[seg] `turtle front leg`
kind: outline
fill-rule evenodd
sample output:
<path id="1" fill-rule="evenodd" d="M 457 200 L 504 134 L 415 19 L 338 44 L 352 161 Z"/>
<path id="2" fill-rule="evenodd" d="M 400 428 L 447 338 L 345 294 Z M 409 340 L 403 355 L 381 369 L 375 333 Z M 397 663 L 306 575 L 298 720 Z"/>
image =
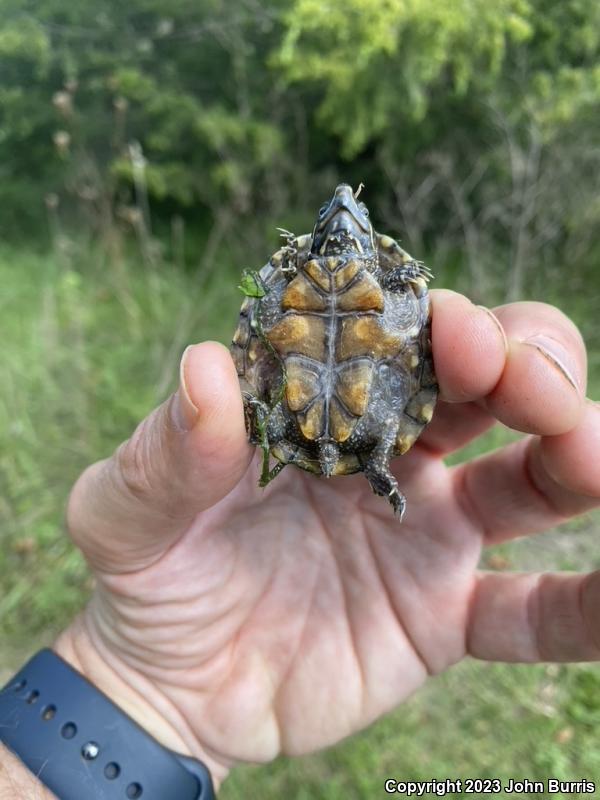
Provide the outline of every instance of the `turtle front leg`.
<path id="1" fill-rule="evenodd" d="M 363 469 L 365 476 L 369 482 L 374 493 L 380 496 L 387 496 L 395 514 L 401 522 L 404 515 L 406 504 L 406 499 L 399 489 L 397 481 L 390 469 L 390 460 L 392 456 L 398 429 L 398 421 L 392 420 L 386 424 L 379 442 L 363 462 Z"/>
<path id="2" fill-rule="evenodd" d="M 426 282 L 433 277 L 431 272 L 422 262 L 416 261 L 413 261 L 394 267 L 388 271 L 382 276 L 381 281 L 382 287 L 387 290 L 394 291 L 400 291 L 407 283 L 411 283 L 419 285 L 419 281 Z"/>

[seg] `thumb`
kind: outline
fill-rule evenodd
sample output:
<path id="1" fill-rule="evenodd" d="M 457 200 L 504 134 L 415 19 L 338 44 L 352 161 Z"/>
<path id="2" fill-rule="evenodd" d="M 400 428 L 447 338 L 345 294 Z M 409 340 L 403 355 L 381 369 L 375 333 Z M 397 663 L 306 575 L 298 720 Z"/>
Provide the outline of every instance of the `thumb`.
<path id="1" fill-rule="evenodd" d="M 77 481 L 70 495 L 67 510 L 67 524 L 72 537 L 93 567 L 103 571 L 119 573 L 136 571 L 153 563 L 184 533 L 197 513 L 210 507 L 227 495 L 238 482 L 246 470 L 252 454 L 246 438 L 242 401 L 235 368 L 226 347 L 213 342 L 187 347 L 181 361 L 179 389 L 146 418 L 112 456 L 89 467 Z"/>

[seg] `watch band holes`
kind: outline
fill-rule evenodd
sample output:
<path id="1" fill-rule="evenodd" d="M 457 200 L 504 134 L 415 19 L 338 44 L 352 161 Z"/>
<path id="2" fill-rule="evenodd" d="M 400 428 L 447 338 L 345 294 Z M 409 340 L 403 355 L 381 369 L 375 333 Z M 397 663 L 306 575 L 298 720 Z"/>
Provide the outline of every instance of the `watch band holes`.
<path id="1" fill-rule="evenodd" d="M 90 761 L 95 760 L 98 756 L 100 752 L 100 748 L 98 744 L 93 741 L 89 741 L 84 744 L 81 749 L 81 754 L 84 759 Z"/>
<path id="2" fill-rule="evenodd" d="M 39 691 L 35 690 L 31 690 L 28 694 L 25 699 L 28 704 L 34 704 L 39 699 L 40 695 Z"/>
<path id="3" fill-rule="evenodd" d="M 105 776 L 108 780 L 112 780 L 116 779 L 119 775 L 121 770 L 119 765 L 114 762 L 110 762 L 105 766 L 104 771 Z"/>
<path id="4" fill-rule="evenodd" d="M 55 705 L 47 705 L 42 709 L 41 714 L 41 718 L 45 721 L 49 721 L 55 717 L 57 709 Z"/>
<path id="5" fill-rule="evenodd" d="M 66 739 L 72 739 L 76 736 L 77 732 L 77 727 L 73 722 L 69 722 L 63 725 L 60 732 L 62 737 Z"/>
<path id="6" fill-rule="evenodd" d="M 126 797 L 130 800 L 136 800 L 142 796 L 143 791 L 142 786 L 138 783 L 132 783 L 127 786 L 126 792 Z"/>
<path id="7" fill-rule="evenodd" d="M 18 682 L 17 682 L 13 688 L 14 692 L 17 693 L 21 692 L 27 685 L 27 680 L 23 679 Z"/>

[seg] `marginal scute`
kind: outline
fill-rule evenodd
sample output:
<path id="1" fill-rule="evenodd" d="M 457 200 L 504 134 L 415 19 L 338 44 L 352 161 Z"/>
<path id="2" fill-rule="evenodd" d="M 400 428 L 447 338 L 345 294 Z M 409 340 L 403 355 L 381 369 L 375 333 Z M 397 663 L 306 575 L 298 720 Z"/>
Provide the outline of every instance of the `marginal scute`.
<path id="1" fill-rule="evenodd" d="M 340 457 L 335 467 L 334 468 L 333 475 L 346 475 L 353 474 L 361 470 L 361 466 L 357 456 L 353 454 L 342 454 Z"/>
<path id="2" fill-rule="evenodd" d="M 346 408 L 357 417 L 363 415 L 367 408 L 374 372 L 374 366 L 372 362 L 365 360 L 361 360 L 343 364 L 339 367 L 335 387 L 336 393 Z"/>
<path id="3" fill-rule="evenodd" d="M 396 448 L 400 455 L 404 455 L 413 445 L 416 441 L 417 435 L 411 432 L 406 432 L 401 430 L 398 435 L 396 441 Z"/>
<path id="4" fill-rule="evenodd" d="M 323 311 L 328 307 L 325 299 L 311 284 L 304 274 L 300 273 L 290 282 L 284 292 L 281 302 L 282 308 L 285 310 L 293 309 L 299 311 Z"/>
<path id="5" fill-rule="evenodd" d="M 253 336 L 250 341 L 248 348 L 248 356 L 249 362 L 254 363 L 260 356 L 262 354 L 263 348 L 260 343 L 260 340 Z"/>
<path id="6" fill-rule="evenodd" d="M 377 245 L 381 254 L 383 254 L 388 264 L 396 264 L 400 263 L 405 264 L 414 261 L 411 255 L 404 250 L 395 239 L 389 236 L 377 234 L 376 239 Z"/>
<path id="7" fill-rule="evenodd" d="M 329 410 L 329 432 L 335 442 L 342 443 L 348 439 L 356 426 L 357 419 L 348 413 L 335 398 L 331 398 Z"/>
<path id="8" fill-rule="evenodd" d="M 313 441 L 320 437 L 324 430 L 324 401 L 321 399 L 314 402 L 305 413 L 298 413 L 299 426 L 302 433 L 308 440 Z"/>
<path id="9" fill-rule="evenodd" d="M 290 357 L 286 363 L 286 389 L 285 387 L 286 398 L 289 408 L 293 411 L 300 411 L 306 408 L 321 392 L 321 385 L 319 375 L 304 364 L 300 360 Z"/>
<path id="10" fill-rule="evenodd" d="M 401 349 L 404 337 L 403 333 L 386 329 L 382 324 L 379 317 L 365 315 L 342 319 L 341 332 L 337 349 L 337 358 L 341 361 L 356 356 L 368 356 L 377 359 L 396 356 Z"/>
<path id="11" fill-rule="evenodd" d="M 245 357 L 246 351 L 241 347 L 235 343 L 232 343 L 230 350 L 233 361 L 239 378 L 241 379 L 243 377 L 245 370 Z"/>
<path id="12" fill-rule="evenodd" d="M 419 420 L 424 422 L 428 422 L 432 420 L 434 408 L 433 403 L 428 403 L 423 405 L 420 409 L 419 414 Z"/>
<path id="13" fill-rule="evenodd" d="M 246 347 L 249 341 L 251 333 L 249 321 L 243 317 L 240 321 L 232 339 L 233 343 L 242 347 Z"/>
<path id="14" fill-rule="evenodd" d="M 399 455 L 404 455 L 414 444 L 423 428 L 423 424 L 419 423 L 413 418 L 404 414 L 401 418 L 398 432 L 395 444 L 395 452 Z"/>
<path id="15" fill-rule="evenodd" d="M 311 458 L 305 449 L 298 446 L 292 446 L 280 444 L 276 444 L 271 447 L 271 452 L 274 457 L 285 464 L 292 463 L 304 470 L 317 474 L 321 473 L 319 462 L 317 458 Z"/>
<path id="16" fill-rule="evenodd" d="M 287 313 L 281 320 L 265 333 L 273 348 L 281 355 L 287 355 L 291 353 L 299 353 L 319 361 L 325 361 L 325 321 L 321 318 L 315 316 Z"/>
<path id="17" fill-rule="evenodd" d="M 421 384 L 421 390 L 412 396 L 406 406 L 405 413 L 422 425 L 427 423 L 432 419 L 436 396 L 436 390 L 434 386 L 428 386 Z"/>
<path id="18" fill-rule="evenodd" d="M 383 312 L 384 308 L 384 294 L 376 280 L 367 272 L 363 271 L 359 278 L 348 288 L 338 295 L 337 308 L 342 311 L 366 311 L 371 310 L 379 312 Z"/>
<path id="19" fill-rule="evenodd" d="M 297 237 L 297 245 L 298 249 L 303 249 L 309 247 L 311 243 L 312 238 L 311 234 L 304 234 Z"/>

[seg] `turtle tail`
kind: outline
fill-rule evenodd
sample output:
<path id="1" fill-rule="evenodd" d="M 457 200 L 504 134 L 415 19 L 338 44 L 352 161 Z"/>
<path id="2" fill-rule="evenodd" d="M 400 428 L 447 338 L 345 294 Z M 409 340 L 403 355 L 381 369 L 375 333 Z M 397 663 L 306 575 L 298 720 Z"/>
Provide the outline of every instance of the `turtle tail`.
<path id="1" fill-rule="evenodd" d="M 320 442 L 319 447 L 319 462 L 322 473 L 327 477 L 331 476 L 338 462 L 340 455 L 338 445 L 334 442 L 330 440 Z"/>

